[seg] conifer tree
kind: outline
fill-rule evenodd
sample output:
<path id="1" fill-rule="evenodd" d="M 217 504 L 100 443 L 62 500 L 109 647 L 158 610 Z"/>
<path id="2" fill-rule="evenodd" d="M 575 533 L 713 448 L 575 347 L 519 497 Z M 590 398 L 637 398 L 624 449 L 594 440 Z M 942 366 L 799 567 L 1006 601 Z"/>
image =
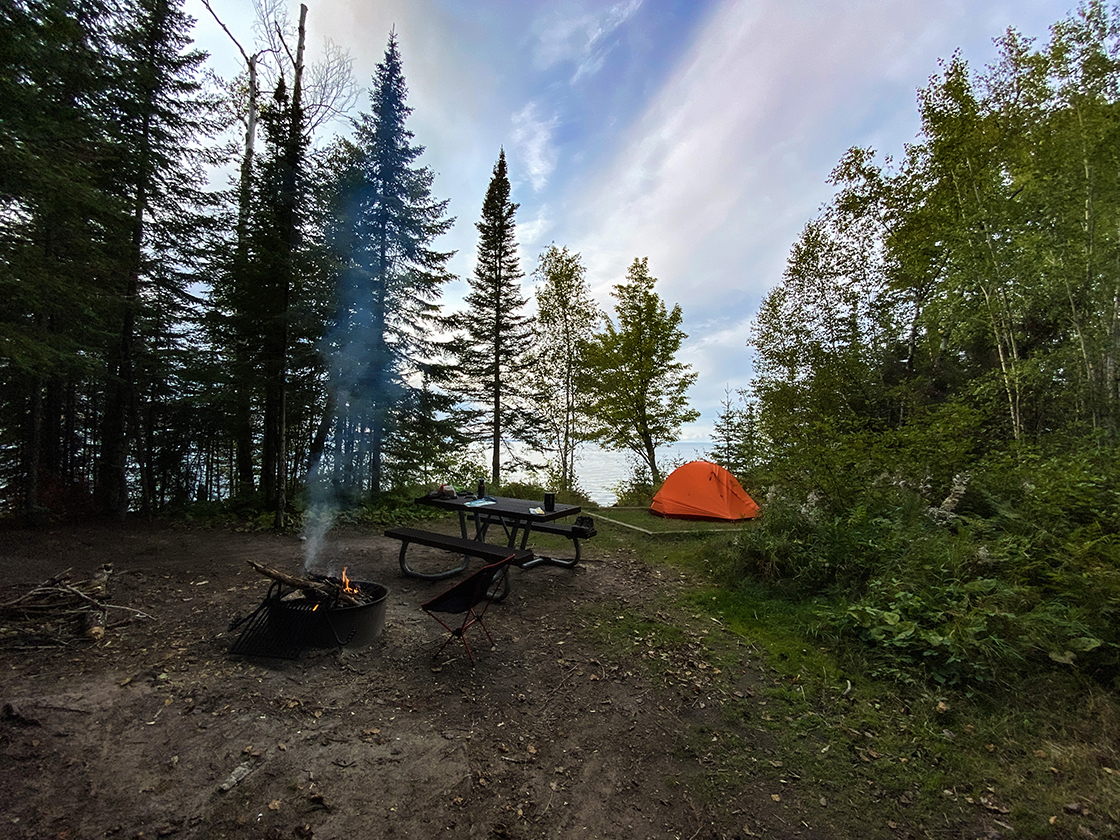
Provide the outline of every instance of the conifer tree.
<path id="1" fill-rule="evenodd" d="M 337 418 L 334 437 L 336 479 L 356 490 L 363 486 L 376 494 L 381 488 L 387 438 L 393 434 L 414 374 L 437 354 L 433 341 L 442 286 L 450 277 L 445 267 L 452 254 L 433 249 L 434 240 L 450 228 L 454 220 L 445 216 L 448 201 L 432 198 L 433 172 L 417 162 L 425 147 L 415 144 L 405 121 L 411 112 L 396 35 L 391 32 L 383 60 L 377 67 L 370 96 L 372 110 L 355 120 L 356 138 L 341 143 L 334 226 L 328 235 L 339 266 L 337 319 L 324 348 L 329 359 L 331 386 Z"/>
<path id="2" fill-rule="evenodd" d="M 90 418 L 96 416 L 97 371 L 110 298 L 107 287 L 114 260 L 104 234 L 117 224 L 116 206 L 105 197 L 105 168 L 90 164 L 111 156 L 104 115 L 112 81 L 105 56 L 113 20 L 105 4 L 91 0 L 51 0 L 47 2 L 10 4 L 0 15 L 0 209 L 0 405 L 0 487 L 5 489 L 1 503 L 19 504 L 30 512 L 39 508 L 50 485 L 74 487 L 89 485 L 93 463 L 83 444 L 91 435 Z"/>
<path id="3" fill-rule="evenodd" d="M 519 205 L 510 201 L 511 190 L 503 148 L 495 166 L 483 205 L 481 220 L 475 224 L 479 232 L 476 266 L 465 301 L 467 309 L 452 319 L 459 333 L 450 346 L 457 361 L 458 378 L 452 389 L 459 397 L 478 407 L 467 426 L 472 439 L 488 444 L 491 449 L 491 482 L 500 485 L 503 444 L 511 439 L 537 447 L 540 423 L 533 401 L 526 392 L 534 360 L 532 352 L 535 341 L 534 319 L 523 312 L 527 302 L 520 285 L 522 276 L 517 251 L 515 213 Z"/>
<path id="4" fill-rule="evenodd" d="M 165 344 L 169 337 L 163 325 L 186 317 L 180 308 L 160 310 L 181 300 L 188 280 L 183 267 L 194 264 L 196 243 L 205 219 L 200 143 L 213 130 L 216 103 L 204 96 L 198 77 L 206 55 L 190 47 L 190 20 L 183 12 L 180 0 L 136 0 L 124 7 L 114 38 L 117 80 L 110 121 L 115 150 L 109 191 L 121 210 L 118 228 L 113 233 L 120 258 L 115 285 L 114 337 L 106 351 L 108 377 L 102 421 L 101 458 L 98 482 L 99 502 L 105 511 L 121 515 L 130 503 L 126 477 L 131 456 L 140 472 L 141 506 L 153 505 L 153 441 L 148 432 L 161 423 L 150 416 L 146 424 L 139 411 L 149 385 L 137 376 L 145 356 Z M 163 378 L 158 364 L 149 367 L 156 379 Z"/>
<path id="5" fill-rule="evenodd" d="M 711 458 L 741 480 L 759 464 L 761 448 L 755 403 L 748 399 L 748 390 L 738 389 L 734 394 L 728 387 L 721 403 L 721 409 L 715 420 L 711 437 L 714 445 Z"/>

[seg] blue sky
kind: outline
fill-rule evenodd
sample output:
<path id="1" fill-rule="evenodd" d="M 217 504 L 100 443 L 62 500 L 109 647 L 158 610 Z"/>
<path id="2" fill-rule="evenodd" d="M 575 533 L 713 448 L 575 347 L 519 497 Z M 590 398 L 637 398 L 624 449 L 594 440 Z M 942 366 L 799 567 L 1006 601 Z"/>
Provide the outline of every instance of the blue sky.
<path id="1" fill-rule="evenodd" d="M 439 247 L 457 250 L 451 269 L 464 280 L 448 290 L 447 303 L 455 307 L 473 270 L 479 212 L 500 147 L 506 151 L 526 283 L 539 255 L 551 242 L 582 253 L 596 297 L 609 312 L 611 286 L 621 281 L 634 258 L 645 256 L 666 303 L 682 305 L 688 337 L 680 356 L 700 373 L 690 398 L 703 417 L 684 431 L 684 440 L 706 441 L 726 387 L 745 387 L 749 381 L 748 325 L 763 295 L 780 280 L 788 252 L 804 225 L 831 196 L 826 179 L 845 150 L 858 144 L 896 155 L 917 135 L 916 93 L 956 49 L 976 69 L 994 60 L 993 40 L 1010 27 L 1044 42 L 1050 25 L 1068 15 L 1074 4 L 1047 0 L 596 0 L 307 0 L 311 59 L 327 38 L 351 54 L 357 83 L 367 87 L 393 27 L 397 32 L 413 114 L 408 125 L 427 150 L 421 160 L 436 172 L 434 194 L 449 201 L 457 223 Z M 199 20 L 195 37 L 221 75 L 235 74 L 240 56 L 198 0 L 187 0 L 187 11 Z M 213 0 L 212 4 L 244 45 L 252 42 L 252 0 Z M 356 107 L 366 112 L 369 100 L 363 91 Z"/>

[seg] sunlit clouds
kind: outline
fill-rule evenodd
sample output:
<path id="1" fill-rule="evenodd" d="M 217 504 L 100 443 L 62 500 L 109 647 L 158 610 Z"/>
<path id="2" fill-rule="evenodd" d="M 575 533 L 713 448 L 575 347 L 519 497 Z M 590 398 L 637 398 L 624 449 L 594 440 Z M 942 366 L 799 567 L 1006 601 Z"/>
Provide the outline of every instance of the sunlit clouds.
<path id="1" fill-rule="evenodd" d="M 526 174 L 534 192 L 540 192 L 547 184 L 549 178 L 556 166 L 557 160 L 556 152 L 551 142 L 553 132 L 559 121 L 554 114 L 545 115 L 541 113 L 542 107 L 536 100 L 526 105 L 512 117 L 513 128 L 511 137 L 516 156 L 526 168 Z"/>
<path id="2" fill-rule="evenodd" d="M 701 374 L 690 395 L 704 416 L 696 428 L 710 428 L 726 386 L 743 387 L 750 381 L 747 326 L 765 292 L 780 281 L 788 251 L 803 227 L 832 193 L 826 179 L 844 151 L 857 144 L 898 156 L 918 132 L 916 93 L 957 49 L 978 70 L 996 56 L 992 42 L 1011 26 L 1044 40 L 1049 25 L 1065 17 L 1071 5 L 1057 0 L 682 0 L 382 0 L 319 0 L 308 7 L 309 46 L 330 38 L 352 53 L 358 83 L 366 87 L 394 26 L 398 35 L 417 142 L 426 146 L 424 161 L 435 173 L 434 195 L 449 198 L 458 224 L 439 246 L 457 252 L 450 269 L 464 279 L 474 270 L 479 212 L 499 149 L 507 153 L 523 268 L 529 275 L 538 255 L 552 242 L 580 253 L 603 308 L 634 258 L 645 256 L 668 305 L 682 304 L 688 338 L 682 354 Z M 210 25 L 204 49 L 225 54 L 223 68 L 237 65 L 229 39 Z M 228 0 L 242 26 L 251 0 Z M 451 286 L 445 300 L 454 307 L 466 283 Z M 188 9 L 201 19 L 209 16 L 197 0 L 188 0 Z"/>

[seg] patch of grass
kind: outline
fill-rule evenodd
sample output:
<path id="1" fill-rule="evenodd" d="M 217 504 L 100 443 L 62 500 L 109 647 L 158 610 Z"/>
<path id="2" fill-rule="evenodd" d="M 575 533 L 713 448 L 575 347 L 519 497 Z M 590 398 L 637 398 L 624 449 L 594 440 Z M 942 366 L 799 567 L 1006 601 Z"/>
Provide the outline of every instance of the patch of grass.
<path id="1" fill-rule="evenodd" d="M 647 507 L 606 507 L 593 510 L 601 522 L 604 518 L 655 533 L 683 532 L 688 534 L 711 532 L 735 532 L 750 526 L 750 522 L 739 523 L 703 520 L 693 520 L 666 518 L 651 513 Z"/>
<path id="2" fill-rule="evenodd" d="M 623 543 L 680 586 L 655 605 L 636 611 L 614 605 L 588 614 L 595 639 L 613 651 L 630 651 L 630 660 L 652 677 L 683 687 L 698 679 L 721 696 L 719 721 L 685 726 L 680 748 L 696 769 L 688 781 L 692 794 L 714 809 L 729 807 L 745 776 L 763 780 L 784 803 L 795 802 L 809 824 L 842 836 L 873 838 L 979 836 L 990 831 L 1027 838 L 1116 836 L 1120 822 L 1120 701 L 1112 690 L 1073 671 L 1010 677 L 984 689 L 953 688 L 916 680 L 908 684 L 879 678 L 864 649 L 838 636 L 822 635 L 819 610 L 835 605 L 825 597 L 801 598 L 777 585 L 750 584 L 733 591 L 712 585 L 709 569 L 713 537 L 672 541 L 606 535 L 604 544 Z"/>

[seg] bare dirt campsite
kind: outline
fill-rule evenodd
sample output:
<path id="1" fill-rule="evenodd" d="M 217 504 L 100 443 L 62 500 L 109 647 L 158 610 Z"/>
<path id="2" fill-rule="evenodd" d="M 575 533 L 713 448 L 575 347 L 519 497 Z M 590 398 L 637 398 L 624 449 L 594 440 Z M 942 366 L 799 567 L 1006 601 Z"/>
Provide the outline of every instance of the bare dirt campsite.
<path id="1" fill-rule="evenodd" d="M 303 555 L 299 537 L 141 525 L 90 525 L 0 531 L 3 617 L 0 641 L 0 779 L 5 791 L 2 836 L 10 838 L 351 838 L 355 837 L 594 838 L 849 838 L 830 801 L 807 790 L 796 765 L 761 724 L 768 717 L 764 689 L 777 679 L 750 647 L 708 616 L 690 615 L 676 595 L 694 584 L 676 570 L 642 561 L 617 538 L 590 540 L 576 569 L 513 570 L 511 595 L 486 613 L 495 648 L 473 629 L 478 663 L 473 668 L 456 641 L 433 659 L 446 633 L 417 606 L 448 585 L 402 578 L 397 564 L 399 544 L 373 532 L 330 535 L 324 555 L 355 579 L 382 582 L 389 590 L 384 631 L 369 648 L 312 650 L 296 660 L 231 656 L 230 621 L 258 606 L 270 584 L 246 561 L 296 571 Z M 47 590 L 84 587 L 106 563 L 113 566 L 100 602 L 112 604 L 102 638 L 90 641 L 75 616 L 83 605 Z M 715 787 L 713 750 L 733 740 L 747 770 Z M 713 666 L 705 654 L 715 646 L 725 651 L 721 666 Z M 903 826 L 864 836 L 912 836 Z M 950 836 L 984 836 L 969 818 L 970 828 Z M 42 604 L 38 614 L 12 605 Z"/>
<path id="2" fill-rule="evenodd" d="M 10 621 L 4 628 L 0 773 L 6 792 L 3 835 L 14 838 L 173 837 L 724 837 L 751 831 L 772 836 L 829 836 L 817 807 L 805 814 L 793 790 L 758 789 L 748 778 L 736 803 L 706 803 L 689 789 L 700 766 L 681 757 L 682 737 L 692 726 L 717 723 L 723 697 L 748 690 L 754 673 L 719 674 L 690 661 L 689 645 L 661 652 L 675 662 L 675 678 L 651 683 L 629 651 L 603 649 L 589 637 L 588 624 L 620 605 L 640 611 L 673 581 L 621 552 L 602 553 L 591 543 L 579 568 L 514 571 L 512 594 L 488 613 L 495 649 L 481 642 L 475 668 L 456 645 L 432 660 L 446 633 L 417 606 L 447 585 L 404 579 L 396 566 L 399 544 L 371 534 L 332 538 L 327 550 L 354 578 L 383 581 L 390 591 L 385 629 L 378 643 L 361 651 L 312 651 L 298 661 L 230 657 L 229 620 L 256 607 L 269 584 L 246 560 L 296 570 L 302 558 L 299 538 L 137 526 L 87 526 L 0 533 L 0 564 L 6 603 L 66 571 L 78 583 L 112 562 L 108 601 L 151 616 L 112 610 L 103 640 L 53 644 L 68 631 L 54 627 L 38 635 Z M 692 631 L 698 643 L 714 626 Z"/>

